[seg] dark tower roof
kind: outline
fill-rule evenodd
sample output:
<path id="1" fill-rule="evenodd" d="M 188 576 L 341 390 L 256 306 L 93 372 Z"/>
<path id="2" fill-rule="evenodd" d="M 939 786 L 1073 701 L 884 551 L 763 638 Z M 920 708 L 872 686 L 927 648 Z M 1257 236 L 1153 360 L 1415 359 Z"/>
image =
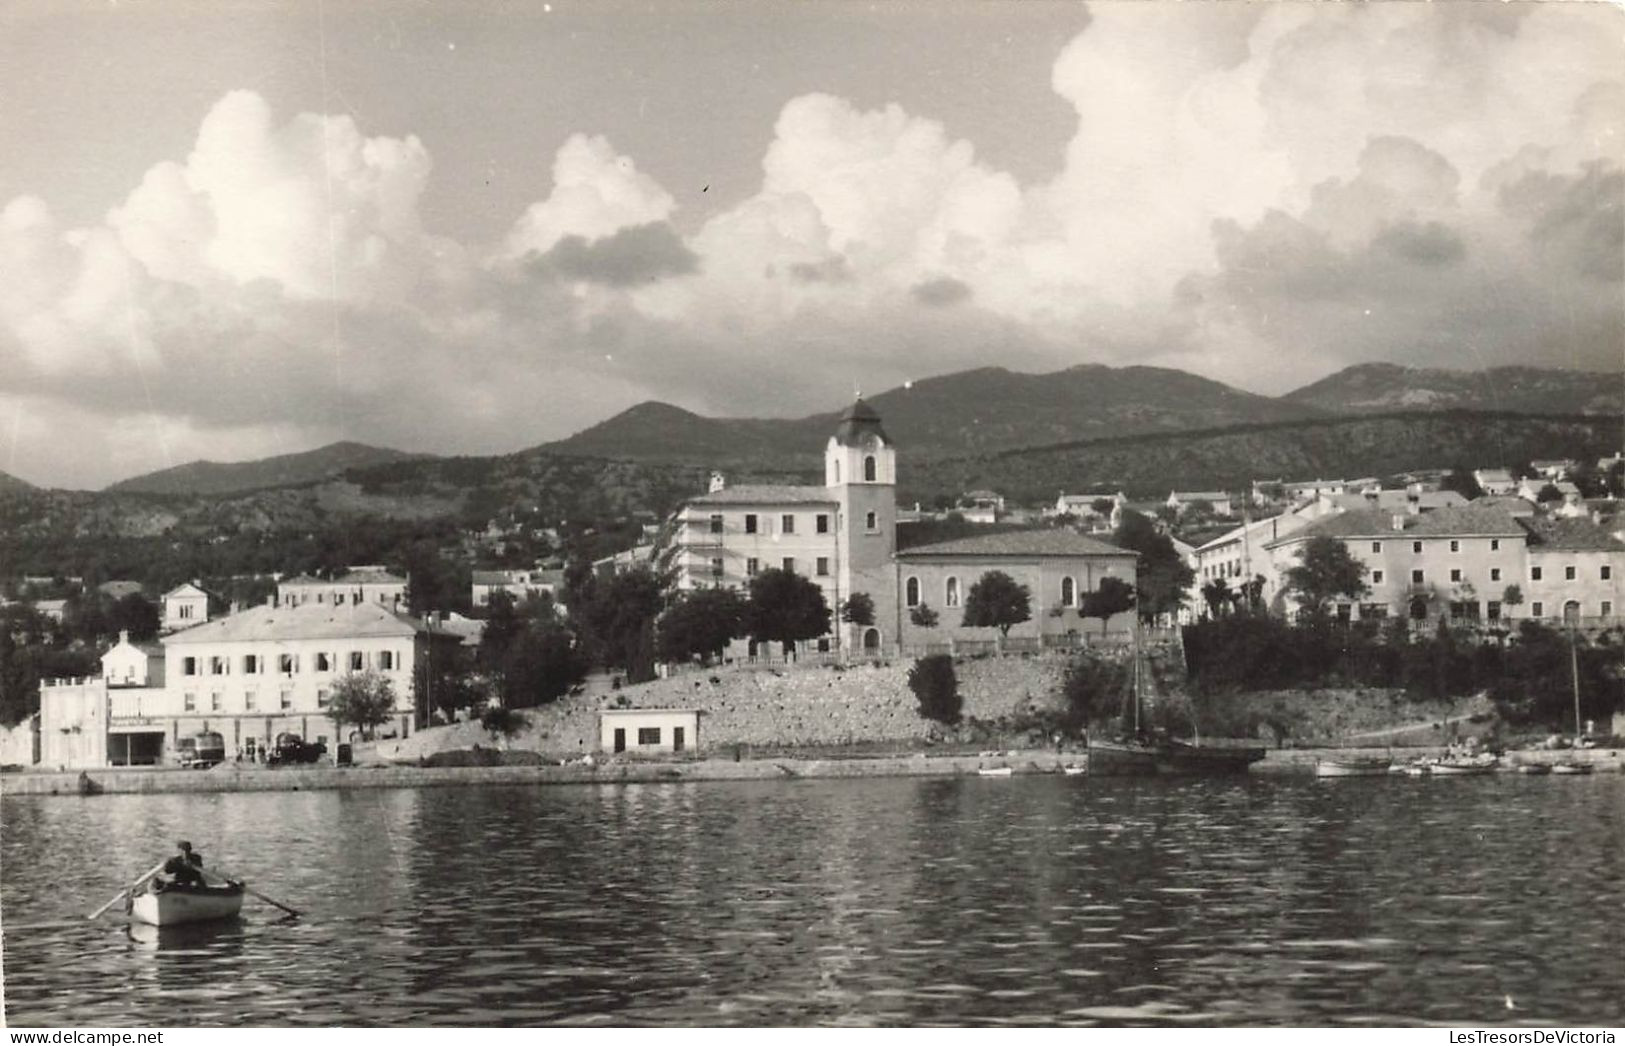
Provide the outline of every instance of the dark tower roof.
<path id="1" fill-rule="evenodd" d="M 860 397 L 842 414 L 834 437 L 839 444 L 850 446 L 859 445 L 865 436 L 874 435 L 889 446 L 892 442 L 883 429 L 879 414 Z"/>

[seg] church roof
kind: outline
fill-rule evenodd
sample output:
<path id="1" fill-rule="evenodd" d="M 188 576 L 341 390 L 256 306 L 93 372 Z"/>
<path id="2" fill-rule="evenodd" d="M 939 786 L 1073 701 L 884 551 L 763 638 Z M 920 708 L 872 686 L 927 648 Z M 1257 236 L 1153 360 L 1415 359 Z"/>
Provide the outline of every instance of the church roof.
<path id="1" fill-rule="evenodd" d="M 908 548 L 897 553 L 899 560 L 920 556 L 964 556 L 1061 557 L 1084 556 L 1135 556 L 1135 552 L 1065 529 L 1036 530 L 1005 532 L 956 539 Z"/>
<path id="2" fill-rule="evenodd" d="M 843 413 L 834 436 L 835 440 L 842 445 L 851 446 L 859 445 L 866 436 L 876 436 L 888 446 L 895 445 L 882 427 L 880 415 L 860 397 Z"/>
<path id="3" fill-rule="evenodd" d="M 687 503 L 691 505 L 744 505 L 761 506 L 811 504 L 825 505 L 838 503 L 827 487 L 774 484 L 747 484 L 725 488 L 689 498 Z"/>

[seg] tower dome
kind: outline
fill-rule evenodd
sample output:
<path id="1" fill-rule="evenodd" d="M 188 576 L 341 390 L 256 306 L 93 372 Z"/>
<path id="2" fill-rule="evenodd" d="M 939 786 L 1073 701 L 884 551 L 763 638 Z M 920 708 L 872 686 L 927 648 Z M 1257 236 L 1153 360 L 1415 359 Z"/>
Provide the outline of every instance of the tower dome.
<path id="1" fill-rule="evenodd" d="M 859 396 L 842 415 L 833 438 L 838 443 L 845 446 L 858 446 L 863 444 L 868 436 L 876 436 L 884 444 L 889 446 L 893 443 L 882 427 L 880 415 Z"/>

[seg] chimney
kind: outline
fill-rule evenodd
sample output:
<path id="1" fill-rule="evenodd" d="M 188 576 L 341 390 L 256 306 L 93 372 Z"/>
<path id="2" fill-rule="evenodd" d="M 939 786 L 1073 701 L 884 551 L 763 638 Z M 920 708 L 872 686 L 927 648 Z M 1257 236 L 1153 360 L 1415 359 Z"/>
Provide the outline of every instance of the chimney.
<path id="1" fill-rule="evenodd" d="M 128 629 L 121 629 L 119 633 L 119 641 L 121 645 L 128 644 Z"/>
<path id="2" fill-rule="evenodd" d="M 1392 518 L 1392 529 L 1397 532 L 1404 531 L 1406 515 L 1395 513 Z"/>
<path id="3" fill-rule="evenodd" d="M 712 471 L 709 483 L 709 492 L 714 493 L 725 489 L 725 477 L 723 473 L 719 471 Z"/>

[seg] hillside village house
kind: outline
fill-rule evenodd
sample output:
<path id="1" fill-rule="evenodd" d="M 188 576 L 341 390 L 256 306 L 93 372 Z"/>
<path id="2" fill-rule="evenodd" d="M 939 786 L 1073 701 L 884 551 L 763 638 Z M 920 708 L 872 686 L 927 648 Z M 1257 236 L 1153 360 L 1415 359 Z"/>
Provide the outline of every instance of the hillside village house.
<path id="1" fill-rule="evenodd" d="M 312 603 L 336 606 L 371 603 L 394 610 L 406 608 L 408 579 L 395 575 L 382 566 L 352 566 L 342 575 L 328 580 L 302 575 L 278 582 L 277 599 L 279 605 L 289 607 Z"/>
<path id="2" fill-rule="evenodd" d="M 1547 620 L 1587 627 L 1610 627 L 1620 624 L 1625 545 L 1588 520 L 1518 519 L 1501 507 L 1474 503 L 1424 512 L 1347 511 L 1321 518 L 1267 545 L 1276 579 L 1298 563 L 1305 542 L 1324 535 L 1341 540 L 1352 556 L 1364 564 L 1369 593 L 1358 601 L 1339 599 L 1334 612 L 1342 619 L 1363 620 L 1404 617 L 1416 622 L 1431 622 L 1441 617 L 1457 622 Z M 1291 595 L 1277 590 L 1274 608 L 1291 612 Z M 1514 586 L 1521 601 L 1507 599 Z"/>
<path id="3" fill-rule="evenodd" d="M 1181 516 L 1194 505 L 1201 504 L 1206 505 L 1215 515 L 1227 517 L 1233 515 L 1230 495 L 1225 492 L 1214 491 L 1190 492 L 1172 491 L 1165 503 L 1167 507 Z"/>
<path id="4" fill-rule="evenodd" d="M 1474 480 L 1486 495 L 1501 496 L 1514 493 L 1517 488 L 1517 482 L 1508 470 L 1504 468 L 1477 469 L 1473 473 Z"/>
<path id="5" fill-rule="evenodd" d="M 409 734 L 414 713 L 414 671 L 422 629 L 418 623 L 376 603 L 320 604 L 312 602 L 291 607 L 259 606 L 163 637 L 161 654 L 123 640 L 103 657 L 100 677 L 48 682 L 40 686 L 41 765 L 73 769 L 97 766 L 165 763 L 172 759 L 181 739 L 206 731 L 222 733 L 228 753 L 240 750 L 248 758 L 285 732 L 330 744 L 339 739 L 327 712 L 331 687 L 348 674 L 371 671 L 390 681 L 396 695 L 396 714 L 379 731 L 386 736 Z"/>
<path id="6" fill-rule="evenodd" d="M 1040 531 L 989 536 L 897 550 L 896 449 L 873 409 L 860 398 L 846 411 L 826 445 L 823 486 L 763 485 L 728 486 L 719 475 L 708 492 L 688 499 L 676 512 L 668 556 L 681 590 L 721 586 L 745 588 L 760 570 L 782 567 L 816 582 L 836 617 L 831 635 L 803 644 L 801 652 L 840 650 L 878 654 L 970 636 L 991 640 L 992 629 L 962 629 L 963 601 L 984 572 L 1000 568 L 1030 586 L 1033 619 L 1012 629 L 1011 636 L 1037 637 L 1076 628 L 1078 602 L 1106 576 L 1134 577 L 1135 554 L 1067 531 Z M 873 626 L 839 620 L 839 607 L 854 593 L 868 594 L 876 607 Z M 939 612 L 937 628 L 913 626 L 908 610 L 921 603 Z M 754 643 L 741 641 L 731 654 L 756 654 Z"/>
<path id="7" fill-rule="evenodd" d="M 559 569 L 517 569 L 513 570 L 477 570 L 472 572 L 471 587 L 471 603 L 476 608 L 489 606 L 493 595 L 499 592 L 509 594 L 517 604 L 532 596 L 546 595 L 558 603 L 563 586 L 563 571 Z"/>
<path id="8" fill-rule="evenodd" d="M 165 593 L 162 599 L 161 628 L 167 632 L 187 628 L 206 622 L 209 618 L 209 594 L 195 583 L 184 583 Z"/>
<path id="9" fill-rule="evenodd" d="M 980 523 L 997 523 L 1004 512 L 1005 506 L 1003 497 L 990 490 L 976 490 L 965 493 L 960 499 L 958 511 L 966 521 Z"/>
<path id="10" fill-rule="evenodd" d="M 1194 550 L 1191 563 L 1195 576 L 1194 585 L 1198 613 L 1205 607 L 1200 592 L 1201 587 L 1215 579 L 1224 579 L 1233 592 L 1259 575 L 1265 578 L 1262 595 L 1266 605 L 1277 596 L 1280 584 L 1269 548 L 1271 544 L 1307 526 L 1311 521 L 1308 516 L 1296 513 L 1286 513 L 1239 526 L 1218 536 Z"/>
<path id="11" fill-rule="evenodd" d="M 1071 515 L 1076 517 L 1094 533 L 1103 533 L 1115 530 L 1120 524 L 1123 510 L 1128 504 L 1128 499 L 1121 491 L 1079 494 L 1060 494 L 1051 515 Z M 1106 504 L 1104 511 L 1096 506 Z"/>

